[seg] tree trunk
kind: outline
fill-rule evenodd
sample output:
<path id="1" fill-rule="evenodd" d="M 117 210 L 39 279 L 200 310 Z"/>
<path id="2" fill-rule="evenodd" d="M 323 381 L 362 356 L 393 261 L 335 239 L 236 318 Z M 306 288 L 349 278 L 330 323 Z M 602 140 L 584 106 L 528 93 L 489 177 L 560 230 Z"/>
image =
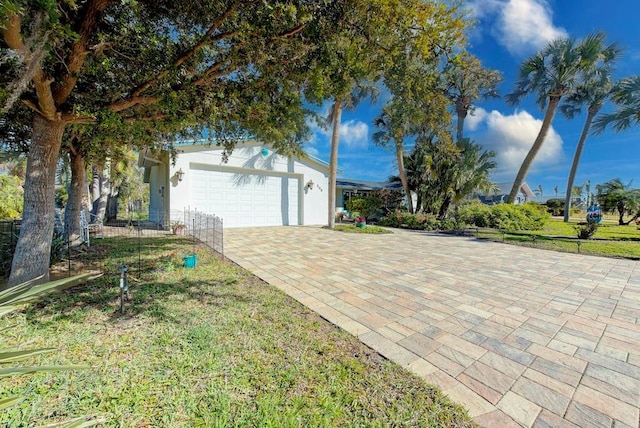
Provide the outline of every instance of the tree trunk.
<path id="1" fill-rule="evenodd" d="M 624 218 L 625 210 L 626 212 L 624 205 L 619 205 L 617 209 L 618 209 L 619 217 L 619 225 L 625 225 Z"/>
<path id="2" fill-rule="evenodd" d="M 42 282 L 48 281 L 51 245 L 54 226 L 54 199 L 55 177 L 61 143 L 65 125 L 63 121 L 49 121 L 36 113 L 33 122 L 33 136 L 27 157 L 27 168 L 24 189 L 24 201 L 23 218 L 19 237 L 13 259 L 8 288 L 42 276 Z"/>
<path id="3" fill-rule="evenodd" d="M 91 170 L 92 177 L 90 186 L 90 190 L 92 207 L 92 215 L 96 218 L 98 211 L 98 201 L 100 197 L 100 178 L 102 171 L 102 167 L 95 163 L 92 166 L 92 172 Z"/>
<path id="4" fill-rule="evenodd" d="M 450 195 L 446 195 L 448 196 L 445 196 L 439 210 L 438 217 L 438 219 L 444 219 L 447 213 L 452 201 L 452 197 Z"/>
<path id="5" fill-rule="evenodd" d="M 109 172 L 102 164 L 98 168 L 99 192 L 99 196 L 95 204 L 95 209 L 94 220 L 97 222 L 102 222 L 105 218 L 109 217 L 106 212 L 111 194 L 111 185 Z M 116 204 L 115 214 L 112 215 L 114 220 L 117 216 L 117 202 Z"/>
<path id="6" fill-rule="evenodd" d="M 335 226 L 336 190 L 337 167 L 338 157 L 339 135 L 339 130 L 341 121 L 342 105 L 342 101 L 337 99 L 334 102 L 333 111 L 331 147 L 329 167 L 329 180 L 328 203 L 328 225 L 329 229 L 333 229 Z"/>
<path id="7" fill-rule="evenodd" d="M 402 141 L 398 142 L 396 139 L 396 155 L 398 166 L 399 175 L 401 180 L 404 191 L 407 198 L 407 202 L 408 208 L 409 213 L 413 214 L 414 210 L 412 196 L 408 184 L 406 173 L 404 166 L 403 145 Z"/>
<path id="8" fill-rule="evenodd" d="M 117 215 L 119 207 L 119 192 L 117 188 L 112 188 L 110 193 L 108 195 L 106 203 L 105 216 L 104 218 L 107 220 L 113 220 L 117 219 Z M 163 222 L 167 223 L 168 219 L 163 214 L 163 218 L 164 218 Z"/>
<path id="9" fill-rule="evenodd" d="M 469 110 L 470 104 L 470 97 L 466 96 L 467 97 L 459 97 L 456 102 L 457 124 L 457 142 L 461 141 L 463 137 L 464 122 Z"/>
<path id="10" fill-rule="evenodd" d="M 557 107 L 561 98 L 560 96 L 554 96 L 550 98 L 540 131 L 530 150 L 526 156 L 517 174 L 512 188 L 507 200 L 508 203 L 514 203 L 517 195 L 521 187 L 525 180 L 529 170 L 537 154 L 541 148 L 545 140 L 549 130 Z"/>
<path id="11" fill-rule="evenodd" d="M 72 246 L 76 246 L 82 243 L 81 241 L 82 233 L 80 221 L 80 213 L 83 208 L 83 204 L 85 197 L 86 186 L 85 179 L 85 165 L 84 158 L 81 153 L 76 151 L 70 153 L 71 165 L 71 181 L 69 191 L 69 196 L 65 212 L 65 230 L 67 234 L 67 238 Z M 85 212 L 86 220 L 90 222 L 90 216 L 88 212 Z"/>
<path id="12" fill-rule="evenodd" d="M 575 177 L 585 142 L 589 132 L 591 124 L 595 116 L 601 108 L 595 108 L 589 107 L 588 113 L 580 139 L 576 148 L 572 165 L 568 178 L 564 212 L 564 222 L 569 222 L 571 206 L 571 192 L 574 183 Z"/>

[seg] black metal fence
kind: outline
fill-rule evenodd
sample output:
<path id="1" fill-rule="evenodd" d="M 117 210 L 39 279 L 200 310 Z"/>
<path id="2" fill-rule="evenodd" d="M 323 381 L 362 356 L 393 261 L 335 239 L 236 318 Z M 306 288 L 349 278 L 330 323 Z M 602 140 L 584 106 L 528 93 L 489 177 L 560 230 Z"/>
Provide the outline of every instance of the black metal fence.
<path id="1" fill-rule="evenodd" d="M 100 223 L 85 224 L 80 238 L 82 245 L 72 245 L 67 234 L 60 227 L 60 222 L 56 222 L 57 232 L 53 235 L 52 252 L 52 259 L 61 272 L 54 271 L 54 275 L 71 275 L 88 270 L 99 270 L 107 274 L 118 273 L 121 265 L 127 265 L 130 273 L 138 273 L 144 270 L 144 259 L 150 257 L 171 245 L 167 240 L 157 239 L 171 235 L 185 235 L 191 237 L 195 245 L 204 245 L 224 256 L 223 235 L 224 231 L 222 218 L 193 210 L 184 211 L 173 211 L 167 216 L 157 212 L 128 212 L 127 217 Z M 10 221 L 0 221 L 0 276 L 8 276 L 20 229 L 20 219 Z M 103 245 L 105 239 L 110 240 L 110 246 Z M 101 251 L 109 251 L 108 256 Z"/>

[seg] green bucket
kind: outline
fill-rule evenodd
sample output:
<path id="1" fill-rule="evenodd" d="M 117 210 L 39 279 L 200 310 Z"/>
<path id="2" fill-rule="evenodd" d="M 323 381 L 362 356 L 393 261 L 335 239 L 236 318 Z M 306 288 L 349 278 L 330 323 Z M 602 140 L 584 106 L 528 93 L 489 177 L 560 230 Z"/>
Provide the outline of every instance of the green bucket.
<path id="1" fill-rule="evenodd" d="M 196 266 L 197 259 L 197 255 L 193 254 L 195 255 L 191 255 L 185 256 L 183 258 L 184 262 L 184 266 L 188 268 L 195 268 Z"/>

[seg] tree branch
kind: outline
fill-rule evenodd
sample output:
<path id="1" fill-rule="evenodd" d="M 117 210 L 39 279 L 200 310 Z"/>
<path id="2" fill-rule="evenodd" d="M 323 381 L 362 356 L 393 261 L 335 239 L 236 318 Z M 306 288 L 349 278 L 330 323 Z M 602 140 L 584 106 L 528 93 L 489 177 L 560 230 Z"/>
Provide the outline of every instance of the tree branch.
<path id="1" fill-rule="evenodd" d="M 227 9 L 211 26 L 198 43 L 185 52 L 172 63 L 172 67 L 175 68 L 180 66 L 190 58 L 198 51 L 202 48 L 215 42 L 235 36 L 238 32 L 229 32 L 220 34 L 215 37 L 212 37 L 213 33 L 220 28 L 220 27 L 229 16 L 236 10 L 240 3 L 238 0 L 232 4 Z M 165 69 L 149 80 L 136 88 L 132 92 L 132 97 L 136 97 L 139 96 L 151 86 L 156 83 L 168 73 L 170 69 Z"/>
<path id="2" fill-rule="evenodd" d="M 132 97 L 134 98 L 129 98 L 118 101 L 108 106 L 109 110 L 116 112 L 120 112 L 138 105 L 150 105 L 158 102 L 160 98 L 156 97 Z"/>
<path id="3" fill-rule="evenodd" d="M 281 33 L 277 35 L 277 38 L 282 38 L 289 37 L 298 33 L 302 31 L 306 28 L 306 24 L 301 24 L 289 30 Z"/>
<path id="4" fill-rule="evenodd" d="M 25 104 L 47 119 L 53 121 L 58 119 L 57 108 L 52 93 L 51 86 L 52 80 L 47 78 L 40 64 L 31 63 L 34 61 L 33 54 L 24 44 L 20 30 L 21 26 L 21 20 L 18 15 L 14 14 L 9 17 L 5 28 L 3 30 L 3 36 L 8 47 L 17 53 L 25 64 L 27 69 L 33 67 L 34 73 L 33 81 L 38 101 L 37 105 L 31 101 Z"/>
<path id="5" fill-rule="evenodd" d="M 77 30 L 80 37 L 72 46 L 65 65 L 66 72 L 62 76 L 58 85 L 54 93 L 54 98 L 57 105 L 63 104 L 67 99 L 73 90 L 77 81 L 79 72 L 83 66 L 85 58 L 90 52 L 88 46 L 89 40 L 98 25 L 100 16 L 112 0 L 90 0 L 85 9 L 85 12 Z"/>

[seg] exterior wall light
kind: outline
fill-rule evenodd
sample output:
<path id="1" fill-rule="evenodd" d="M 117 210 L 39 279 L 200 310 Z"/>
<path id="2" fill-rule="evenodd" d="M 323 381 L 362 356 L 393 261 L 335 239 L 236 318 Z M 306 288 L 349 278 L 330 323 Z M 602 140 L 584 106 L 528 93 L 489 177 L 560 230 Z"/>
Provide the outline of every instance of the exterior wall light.
<path id="1" fill-rule="evenodd" d="M 181 168 L 175 173 L 175 175 L 179 182 L 181 182 L 183 180 L 185 173 Z"/>
<path id="2" fill-rule="evenodd" d="M 314 182 L 311 180 L 309 180 L 306 184 L 306 188 L 310 190 L 312 190 L 314 186 Z"/>

